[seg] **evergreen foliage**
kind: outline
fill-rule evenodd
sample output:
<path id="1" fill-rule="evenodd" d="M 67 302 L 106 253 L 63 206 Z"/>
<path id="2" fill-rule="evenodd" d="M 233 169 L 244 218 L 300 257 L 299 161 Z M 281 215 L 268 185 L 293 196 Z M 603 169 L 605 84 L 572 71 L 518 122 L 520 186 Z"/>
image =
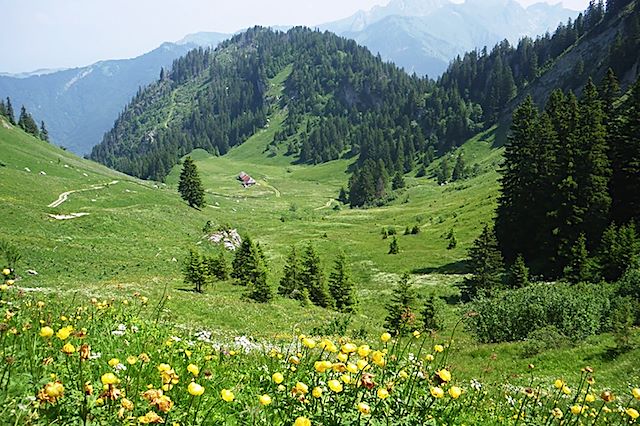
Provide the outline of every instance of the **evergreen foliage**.
<path id="1" fill-rule="evenodd" d="M 24 106 L 22 106 L 21 109 L 18 122 L 18 126 L 26 132 L 35 136 L 39 138 L 39 130 L 37 125 L 31 114 L 29 114 Z"/>
<path id="2" fill-rule="evenodd" d="M 415 327 L 416 319 L 416 307 L 415 309 L 416 297 L 415 292 L 410 283 L 410 277 L 408 273 L 404 273 L 400 279 L 397 286 L 393 291 L 393 295 L 390 302 L 386 307 L 387 313 L 384 326 L 387 331 L 395 335 L 406 333 Z"/>
<path id="3" fill-rule="evenodd" d="M 228 280 L 230 275 L 229 266 L 223 251 L 220 251 L 216 257 L 210 256 L 205 258 L 205 262 L 207 265 L 208 270 L 210 275 L 218 280 L 223 281 Z"/>
<path id="4" fill-rule="evenodd" d="M 13 107 L 11 101 L 9 97 L 7 97 L 6 100 L 6 106 L 5 104 L 6 110 L 6 115 L 11 125 L 16 125 L 15 115 Z"/>
<path id="5" fill-rule="evenodd" d="M 354 311 L 355 303 L 354 284 L 352 280 L 348 265 L 346 255 L 341 250 L 337 256 L 334 264 L 334 268 L 329 276 L 329 291 L 335 303 L 335 307 L 338 311 L 350 313 Z"/>
<path id="6" fill-rule="evenodd" d="M 319 256 L 313 246 L 309 244 L 306 249 L 304 257 L 302 261 L 302 270 L 300 276 L 303 284 L 308 293 L 310 301 L 315 305 L 326 308 L 332 306 L 333 302 L 329 294 L 322 269 Z"/>
<path id="7" fill-rule="evenodd" d="M 629 268 L 637 265 L 640 260 L 640 240 L 634 223 L 617 227 L 613 222 L 603 233 L 597 259 L 600 269 L 601 276 L 608 282 L 614 282 L 620 279 Z"/>
<path id="8" fill-rule="evenodd" d="M 49 142 L 49 134 L 44 122 L 45 121 L 41 121 L 41 123 L 39 133 L 39 138 L 44 141 Z"/>
<path id="9" fill-rule="evenodd" d="M 235 280 L 236 284 L 247 287 L 246 295 L 251 299 L 260 302 L 269 302 L 273 297 L 272 291 L 267 281 L 267 269 L 265 256 L 259 244 L 255 244 L 249 236 L 245 236 L 239 248 L 236 250 L 232 265 L 231 277 Z"/>
<path id="10" fill-rule="evenodd" d="M 510 288 L 519 288 L 526 287 L 529 283 L 529 270 L 522 255 L 520 253 L 516 258 L 514 262 L 511 266 L 509 272 L 509 276 L 508 283 Z"/>
<path id="11" fill-rule="evenodd" d="M 399 253 L 400 250 L 397 238 L 394 235 L 393 238 L 390 243 L 389 248 L 388 254 L 394 255 Z"/>
<path id="12" fill-rule="evenodd" d="M 490 296 L 496 292 L 502 285 L 502 276 L 504 269 L 504 264 L 502 256 L 499 250 L 494 230 L 485 225 L 481 234 L 474 242 L 468 253 L 469 259 L 468 261 L 472 274 L 471 278 L 465 278 L 462 287 L 462 295 L 464 299 L 471 300 L 479 296 Z"/>
<path id="13" fill-rule="evenodd" d="M 210 274 L 207 263 L 201 254 L 195 250 L 191 249 L 188 257 L 185 262 L 184 269 L 184 282 L 190 284 L 194 285 L 194 290 L 199 293 L 203 293 L 203 288 L 210 282 L 209 278 Z"/>
<path id="14" fill-rule="evenodd" d="M 443 307 L 443 300 L 434 296 L 428 296 L 425 300 L 422 312 L 421 312 L 424 329 L 433 332 L 441 330 L 444 326 Z"/>
<path id="15" fill-rule="evenodd" d="M 505 151 L 495 228 L 502 252 L 508 261 L 513 262 L 520 252 L 537 273 L 554 279 L 564 275 L 571 281 L 594 278 L 595 266 L 592 259 L 588 260 L 580 245 L 580 235 L 584 235 L 585 251 L 596 252 L 602 244 L 609 244 L 599 259 L 607 279 L 614 279 L 624 272 L 617 266 L 609 267 L 605 262 L 614 262 L 607 251 L 620 252 L 612 242 L 612 235 L 604 230 L 614 219 L 626 223 L 637 218 L 636 200 L 640 200 L 634 185 L 640 185 L 640 145 L 638 137 L 625 129 L 631 127 L 635 110 L 633 98 L 639 86 L 636 84 L 624 103 L 617 102 L 619 91 L 615 75 L 610 71 L 598 91 L 595 85 L 589 80 L 583 90 L 581 100 L 557 90 L 551 94 L 543 112 L 539 111 L 529 97 L 515 111 Z M 632 253 L 634 249 L 630 246 L 622 249 Z M 604 232 L 608 242 L 601 241 Z M 632 244 L 630 239 L 624 244 Z"/>
<path id="16" fill-rule="evenodd" d="M 184 200 L 188 203 L 190 207 L 199 208 L 203 208 L 205 203 L 204 198 L 204 190 L 196 166 L 191 157 L 186 157 L 184 161 L 179 181 L 178 190 Z"/>
<path id="17" fill-rule="evenodd" d="M 277 291 L 279 295 L 299 300 L 303 295 L 304 284 L 302 281 L 300 260 L 299 260 L 295 246 L 292 246 L 288 257 L 284 266 L 283 275 L 279 283 L 278 289 Z"/>

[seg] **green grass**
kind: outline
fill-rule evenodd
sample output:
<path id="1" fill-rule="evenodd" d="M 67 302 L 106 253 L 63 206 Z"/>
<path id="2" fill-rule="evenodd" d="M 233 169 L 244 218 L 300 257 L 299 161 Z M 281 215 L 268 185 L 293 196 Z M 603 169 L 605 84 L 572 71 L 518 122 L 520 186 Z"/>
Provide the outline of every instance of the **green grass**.
<path id="1" fill-rule="evenodd" d="M 175 322 L 191 329 L 207 328 L 224 338 L 242 334 L 265 338 L 285 337 L 326 325 L 339 314 L 279 298 L 265 306 L 242 299 L 243 288 L 227 283 L 216 283 L 202 295 L 193 294 L 182 281 L 181 264 L 190 246 L 212 253 L 218 249 L 203 241 L 202 226 L 209 220 L 216 224 L 229 224 L 261 243 L 269 261 L 271 285 L 276 286 L 290 246 L 312 243 L 318 249 L 328 274 L 337 251 L 342 249 L 348 257 L 356 285 L 359 307 L 350 324 L 350 334 L 360 329 L 372 336 L 380 332 L 387 302 L 401 273 L 411 271 L 419 296 L 434 294 L 455 299 L 457 291 L 454 285 L 463 278 L 465 254 L 485 223 L 490 222 L 495 208 L 498 187 L 496 167 L 501 161 L 503 130 L 494 128 L 473 138 L 462 147 L 468 166 L 478 163 L 482 172 L 476 177 L 440 187 L 430 175 L 438 164 L 431 165 L 425 178 L 406 176 L 407 186 L 389 206 L 367 209 L 333 209 L 339 189 L 347 184 L 350 160 L 339 160 L 315 166 L 294 164 L 292 158 L 279 154 L 269 158 L 266 149 L 286 117 L 286 111 L 273 110 L 268 126 L 221 158 L 197 149 L 192 153 L 206 189 L 206 207 L 201 211 L 190 209 L 179 197 L 175 189 L 180 167 L 174 167 L 165 184 L 141 181 L 121 174 L 30 137 L 18 130 L 0 126 L 0 207 L 3 238 L 12 241 L 24 254 L 19 273 L 25 278 L 19 285 L 37 289 L 59 299 L 78 295 L 112 297 L 137 291 L 156 299 L 166 290 L 171 298 L 167 304 Z M 525 366 L 531 361 L 550 377 L 590 364 L 598 366 L 604 378 L 621 383 L 620 371 L 639 377 L 634 361 L 637 350 L 613 363 L 601 357 L 612 344 L 610 337 L 595 338 L 575 348 L 550 350 L 530 359 L 523 356 L 521 344 L 481 345 L 459 327 L 455 337 L 456 354 L 451 361 L 464 377 L 481 377 L 498 382 L 511 375 L 526 375 Z M 381 228 L 396 228 L 401 251 L 399 255 L 387 255 L 390 239 L 382 239 Z M 73 193 L 57 208 L 46 207 L 65 191 L 85 189 L 115 180 L 119 182 L 101 189 Z M 464 312 L 456 305 L 447 308 L 447 335 Z M 243 189 L 235 178 L 243 170 L 259 181 L 255 187 Z M 47 215 L 86 212 L 90 215 L 63 221 L 52 219 Z M 447 251 L 446 235 L 452 228 L 459 243 L 455 249 Z M 420 234 L 403 236 L 405 226 L 420 225 Z M 276 97 L 285 75 L 278 75 L 270 91 Z M 26 275 L 27 268 L 39 271 L 37 276 Z"/>

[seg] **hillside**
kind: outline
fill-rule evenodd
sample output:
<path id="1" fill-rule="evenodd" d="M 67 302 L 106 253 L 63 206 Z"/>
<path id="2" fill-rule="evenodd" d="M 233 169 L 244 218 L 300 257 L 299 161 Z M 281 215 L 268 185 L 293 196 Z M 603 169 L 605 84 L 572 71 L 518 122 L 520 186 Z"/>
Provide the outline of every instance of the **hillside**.
<path id="1" fill-rule="evenodd" d="M 48 126 L 52 141 L 80 155 L 88 154 L 93 146 L 99 142 L 104 134 L 112 125 L 122 108 L 135 94 L 138 89 L 145 86 L 158 78 L 161 68 L 169 69 L 173 61 L 200 45 L 214 45 L 226 38 L 227 34 L 202 34 L 198 39 L 189 39 L 176 43 L 166 43 L 151 51 L 132 59 L 114 60 L 105 60 L 85 67 L 56 71 L 15 76 L 0 75 L 0 96 L 5 97 L 9 96 L 18 109 L 23 104 L 39 119 L 44 120 Z"/>

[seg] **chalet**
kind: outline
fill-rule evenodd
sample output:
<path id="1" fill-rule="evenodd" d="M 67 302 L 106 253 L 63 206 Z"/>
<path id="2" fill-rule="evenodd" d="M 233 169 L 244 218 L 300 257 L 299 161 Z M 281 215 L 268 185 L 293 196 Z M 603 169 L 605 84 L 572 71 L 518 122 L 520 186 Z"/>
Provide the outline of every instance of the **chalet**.
<path id="1" fill-rule="evenodd" d="M 240 182 L 245 188 L 252 186 L 256 184 L 256 181 L 250 176 L 246 173 L 241 171 L 237 178 Z"/>

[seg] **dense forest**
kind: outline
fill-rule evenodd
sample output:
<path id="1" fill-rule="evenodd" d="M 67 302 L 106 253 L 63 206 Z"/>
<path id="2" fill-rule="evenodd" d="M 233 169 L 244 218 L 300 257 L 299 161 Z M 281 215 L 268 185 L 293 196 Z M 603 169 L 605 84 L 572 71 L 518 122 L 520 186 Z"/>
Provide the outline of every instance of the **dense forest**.
<path id="1" fill-rule="evenodd" d="M 589 80 L 578 100 L 575 95 L 557 90 L 552 93 L 541 112 L 528 97 L 514 112 L 502 170 L 502 189 L 496 216 L 496 235 L 505 258 L 511 263 L 519 254 L 530 264 L 535 272 L 554 278 L 564 276 L 575 281 L 585 281 L 601 276 L 609 280 L 618 280 L 626 268 L 625 260 L 638 254 L 639 247 L 635 234 L 635 224 L 640 223 L 640 148 L 637 137 L 640 133 L 640 78 L 623 99 L 614 72 L 610 71 L 598 88 Z M 604 269 L 599 271 L 597 265 L 588 263 L 588 253 L 598 254 Z"/>
<path id="2" fill-rule="evenodd" d="M 586 11 L 575 19 L 536 39 L 524 38 L 515 47 L 505 41 L 488 50 L 474 51 L 454 60 L 447 71 L 436 81 L 408 74 L 392 64 L 386 63 L 352 41 L 330 34 L 297 27 L 285 33 L 256 27 L 234 37 L 214 50 L 198 49 L 175 61 L 171 70 L 162 72 L 158 81 L 138 93 L 91 155 L 92 159 L 135 176 L 162 180 L 179 158 L 195 148 L 202 148 L 213 154 L 222 155 L 267 124 L 269 115 L 276 107 L 286 112 L 286 120 L 270 146 L 275 150 L 285 152 L 301 163 L 317 164 L 343 157 L 357 158 L 344 199 L 354 206 L 372 205 L 385 199 L 391 190 L 393 176 L 427 166 L 437 156 L 449 152 L 478 131 L 495 123 L 511 111 L 516 100 L 542 85 L 535 85 L 540 77 L 555 72 L 554 63 L 575 45 L 587 46 L 605 37 L 613 37 L 609 52 L 599 52 L 601 59 L 597 65 L 566 70 L 557 76 L 563 89 L 579 91 L 589 78 L 601 79 L 609 67 L 627 83 L 640 47 L 640 21 L 637 3 L 621 0 L 604 3 L 592 1 Z M 289 68 L 283 94 L 276 99 L 268 98 L 269 80 Z M 190 102 L 179 104 L 173 100 L 186 94 Z"/>

